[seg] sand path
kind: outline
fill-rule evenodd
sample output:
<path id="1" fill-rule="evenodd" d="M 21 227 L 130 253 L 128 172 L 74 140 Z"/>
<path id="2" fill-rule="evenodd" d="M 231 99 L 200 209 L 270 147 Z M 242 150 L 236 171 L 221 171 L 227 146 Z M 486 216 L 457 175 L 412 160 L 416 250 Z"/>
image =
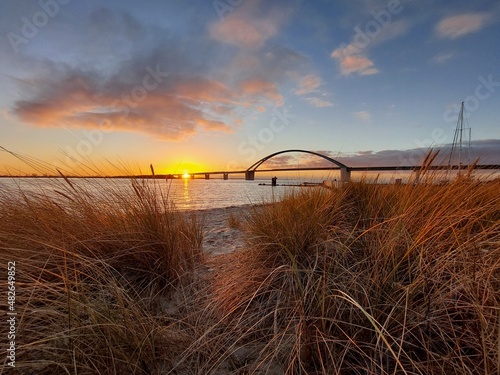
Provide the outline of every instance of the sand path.
<path id="1" fill-rule="evenodd" d="M 204 253 L 208 255 L 219 255 L 231 253 L 244 248 L 245 244 L 241 227 L 238 223 L 241 224 L 243 220 L 243 216 L 247 214 L 251 206 L 242 206 L 204 210 L 192 211 L 202 222 L 204 230 L 203 247 Z"/>

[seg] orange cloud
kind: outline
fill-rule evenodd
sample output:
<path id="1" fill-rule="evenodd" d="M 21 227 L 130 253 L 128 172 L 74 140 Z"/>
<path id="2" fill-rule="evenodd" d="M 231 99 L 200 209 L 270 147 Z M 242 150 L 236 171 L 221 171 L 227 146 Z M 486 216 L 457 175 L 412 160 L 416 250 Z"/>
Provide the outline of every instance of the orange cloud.
<path id="1" fill-rule="evenodd" d="M 54 81 L 46 81 L 40 80 L 37 94 L 29 99 L 17 101 L 12 112 L 24 121 L 40 127 L 61 128 L 102 128 L 118 130 L 144 132 L 164 140 L 180 140 L 193 135 L 199 130 L 233 133 L 232 123 L 238 125 L 241 121 L 235 109 L 243 107 L 259 111 L 263 111 L 263 99 L 277 106 L 283 105 L 283 99 L 275 83 L 261 79 L 249 79 L 240 83 L 236 90 L 220 82 L 200 77 L 170 77 L 165 85 L 149 91 L 136 85 L 131 91 L 118 82 L 107 82 L 103 83 L 82 74 L 76 77 L 64 78 Z"/>
<path id="2" fill-rule="evenodd" d="M 315 92 L 318 89 L 322 82 L 321 83 L 321 78 L 315 75 L 310 74 L 302 78 L 299 82 L 299 88 L 294 91 L 296 95 L 302 95 Z"/>
<path id="3" fill-rule="evenodd" d="M 348 47 L 342 48 L 338 48 L 332 52 L 331 57 L 337 59 L 339 62 L 342 75 L 349 75 L 353 73 L 357 73 L 361 75 L 370 75 L 378 73 L 380 71 L 374 67 L 374 62 L 362 54 L 356 54 L 357 51 L 358 50 L 351 45 L 346 46 Z"/>
<path id="4" fill-rule="evenodd" d="M 268 100 L 277 106 L 282 106 L 284 102 L 282 95 L 279 92 L 277 88 L 275 83 L 268 81 L 260 79 L 249 79 L 241 82 L 240 86 L 244 94 L 255 97 L 261 96 Z"/>
<path id="5" fill-rule="evenodd" d="M 37 66 L 26 71 L 32 75 L 25 78 L 16 78 L 21 97 L 15 97 L 9 105 L 9 113 L 35 126 L 57 128 L 98 128 L 104 126 L 118 130 L 143 132 L 165 140 L 181 140 L 194 134 L 198 131 L 231 132 L 234 126 L 239 126 L 249 113 L 257 114 L 266 110 L 269 105 L 280 106 L 284 102 L 277 85 L 286 80 L 286 72 L 302 64 L 304 58 L 288 49 L 275 46 L 271 49 L 256 50 L 277 34 L 280 26 L 288 13 L 261 0 L 251 0 L 243 3 L 220 22 L 209 25 L 210 37 L 199 43 L 188 33 L 174 37 L 168 33 L 161 33 L 154 27 L 144 27 L 128 13 L 120 14 L 99 10 L 89 22 L 90 27 L 106 29 L 106 44 L 94 34 L 83 34 L 78 53 L 83 58 L 82 65 L 71 66 L 49 57 L 42 63 L 36 58 L 24 56 L 22 62 L 27 67 Z M 225 48 L 222 54 L 220 42 L 245 47 L 238 49 Z M 135 43 L 142 39 L 149 43 Z M 122 42 L 127 51 L 123 55 Z M 110 56 L 100 52 L 112 52 Z"/>
<path id="6" fill-rule="evenodd" d="M 211 131 L 218 131 L 228 133 L 232 133 L 233 131 L 228 125 L 221 121 L 212 120 L 208 120 L 204 118 L 201 118 L 197 120 L 197 124 L 203 128 L 203 129 Z"/>
<path id="7" fill-rule="evenodd" d="M 491 18 L 487 13 L 468 13 L 459 15 L 447 17 L 441 20 L 436 27 L 436 32 L 439 37 L 446 38 L 455 39 L 478 31 L 486 25 L 487 25 Z"/>
<path id="8" fill-rule="evenodd" d="M 174 91 L 177 97 L 193 101 L 215 103 L 237 103 L 234 93 L 225 85 L 220 82 L 197 77 L 183 80 L 174 85 Z"/>
<path id="9" fill-rule="evenodd" d="M 261 67 L 261 63 L 259 59 L 255 55 L 246 53 L 236 56 L 230 67 L 231 70 L 235 70 L 250 71 L 255 70 Z"/>
<path id="10" fill-rule="evenodd" d="M 349 44 L 344 43 L 338 48 L 332 51 L 331 57 L 339 61 L 341 73 L 346 76 L 355 73 L 363 76 L 376 74 L 380 72 L 375 66 L 374 62 L 367 56 L 368 49 L 379 44 L 385 43 L 389 41 L 402 36 L 409 30 L 410 24 L 404 20 L 398 20 L 385 25 L 379 25 L 378 29 L 374 32 L 369 32 L 367 26 L 368 22 L 363 29 L 358 26 L 354 28 L 356 32 Z"/>
<path id="11" fill-rule="evenodd" d="M 212 116 L 198 107 L 201 102 L 214 107 L 216 114 L 221 102 L 226 104 L 233 95 L 231 91 L 220 83 L 206 80 L 181 82 L 171 88 L 171 92 L 159 91 L 151 91 L 139 100 L 126 99 L 112 93 L 95 95 L 92 90 L 92 84 L 80 79 L 77 88 L 70 84 L 62 84 L 57 93 L 49 93 L 42 97 L 31 100 L 18 101 L 13 112 L 23 120 L 41 127 L 97 128 L 104 127 L 108 129 L 145 132 L 165 140 L 179 140 L 195 134 L 198 127 L 208 131 L 232 132 L 231 127 L 221 120 L 212 118 Z"/>
<path id="12" fill-rule="evenodd" d="M 266 41 L 278 32 L 276 20 L 274 20 L 270 17 L 264 18 L 258 18 L 248 19 L 238 14 L 235 14 L 228 17 L 222 22 L 217 22 L 209 27 L 209 33 L 212 38 L 225 43 L 245 48 L 253 49 L 257 49 L 263 46 Z"/>

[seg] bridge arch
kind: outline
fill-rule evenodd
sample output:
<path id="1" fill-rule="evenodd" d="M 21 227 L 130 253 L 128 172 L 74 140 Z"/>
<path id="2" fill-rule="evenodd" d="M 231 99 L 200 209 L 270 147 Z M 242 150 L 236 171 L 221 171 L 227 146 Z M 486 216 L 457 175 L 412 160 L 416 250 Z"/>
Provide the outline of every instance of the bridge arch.
<path id="1" fill-rule="evenodd" d="M 320 153 L 312 151 L 297 149 L 292 149 L 288 150 L 285 150 L 273 153 L 261 159 L 253 164 L 246 170 L 245 175 L 246 180 L 253 180 L 255 175 L 255 171 L 265 162 L 270 159 L 278 155 L 286 153 L 290 153 L 294 152 L 311 154 L 317 156 L 326 160 L 336 165 L 340 168 L 341 172 L 341 180 L 346 181 L 350 181 L 350 168 L 344 164 L 334 159 Z"/>

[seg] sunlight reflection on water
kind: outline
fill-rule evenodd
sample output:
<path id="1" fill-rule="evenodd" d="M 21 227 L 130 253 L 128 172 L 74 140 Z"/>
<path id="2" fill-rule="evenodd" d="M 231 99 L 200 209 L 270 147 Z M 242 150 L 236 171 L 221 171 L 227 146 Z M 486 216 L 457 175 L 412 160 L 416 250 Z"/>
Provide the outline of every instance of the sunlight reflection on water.
<path id="1" fill-rule="evenodd" d="M 272 188 L 268 186 L 259 186 L 263 181 L 228 180 L 228 181 L 214 179 L 208 180 L 195 179 L 159 180 L 141 180 L 146 184 L 155 188 L 159 195 L 174 203 L 177 208 L 183 210 L 192 210 L 218 208 L 244 205 L 249 204 L 258 204 L 280 199 L 291 187 L 278 186 Z M 28 193 L 40 194 L 62 198 L 57 192 L 67 192 L 72 190 L 62 178 L 2 178 L 0 182 L 0 192 L 15 196 L 21 192 Z M 99 178 L 85 179 L 70 179 L 71 183 L 84 191 L 97 196 L 112 198 L 113 192 L 123 194 L 130 194 L 132 200 L 133 190 L 131 180 L 127 179 L 109 179 Z"/>
<path id="2" fill-rule="evenodd" d="M 312 187 L 270 186 L 270 175 L 264 178 L 248 181 L 237 179 L 224 180 L 215 178 L 210 180 L 198 179 L 158 180 L 139 180 L 149 186 L 154 187 L 159 196 L 163 196 L 181 210 L 193 210 L 219 208 L 252 204 L 259 204 L 279 200 L 286 194 L 296 189 L 308 189 Z M 0 193 L 16 196 L 19 192 L 44 194 L 61 199 L 61 195 L 55 191 L 68 191 L 69 187 L 66 181 L 61 178 L 0 178 Z M 70 179 L 72 184 L 91 194 L 102 197 L 112 196 L 111 192 L 119 192 L 123 194 L 131 194 L 131 198 L 134 193 L 130 179 L 122 178 L 85 178 L 80 179 Z M 401 178 L 404 184 L 410 176 L 409 172 L 373 173 L 353 173 L 352 177 L 355 181 L 363 176 L 368 180 L 376 179 L 380 183 L 389 183 Z M 321 182 L 325 179 L 332 181 L 338 176 L 332 175 L 327 177 L 318 177 L 310 176 L 292 179 L 280 177 L 277 184 L 299 184 L 306 181 L 311 182 Z M 488 180 L 500 176 L 499 172 L 478 171 L 477 173 L 482 175 L 482 179 Z M 261 186 L 262 182 L 268 186 Z M 438 182 L 444 178 L 438 178 Z"/>

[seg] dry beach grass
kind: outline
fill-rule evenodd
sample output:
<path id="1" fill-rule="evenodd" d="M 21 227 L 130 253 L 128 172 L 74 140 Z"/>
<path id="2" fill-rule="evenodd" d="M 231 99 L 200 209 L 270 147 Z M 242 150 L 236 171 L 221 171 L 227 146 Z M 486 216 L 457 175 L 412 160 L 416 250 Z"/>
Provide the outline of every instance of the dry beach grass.
<path id="1" fill-rule="evenodd" d="M 465 178 L 443 185 L 433 183 L 432 175 L 416 184 L 388 185 L 354 182 L 338 189 L 305 189 L 288 195 L 281 203 L 227 211 L 228 242 L 237 230 L 245 240 L 239 251 L 203 254 L 203 237 L 209 217 L 180 213 L 149 185 L 132 179 L 129 191 L 114 190 L 104 182 L 96 196 L 68 181 L 54 188 L 56 194 L 0 194 L 0 265 L 16 260 L 16 287 L 17 331 L 16 371 L 26 374 L 380 374 L 498 374 L 500 367 L 500 180 L 480 182 Z M 4 361 L 1 373 L 12 371 Z M 0 305 L 7 307 L 5 293 Z M 6 337 L 4 325 L 0 337 Z M 6 281 L 2 275 L 2 292 Z"/>

